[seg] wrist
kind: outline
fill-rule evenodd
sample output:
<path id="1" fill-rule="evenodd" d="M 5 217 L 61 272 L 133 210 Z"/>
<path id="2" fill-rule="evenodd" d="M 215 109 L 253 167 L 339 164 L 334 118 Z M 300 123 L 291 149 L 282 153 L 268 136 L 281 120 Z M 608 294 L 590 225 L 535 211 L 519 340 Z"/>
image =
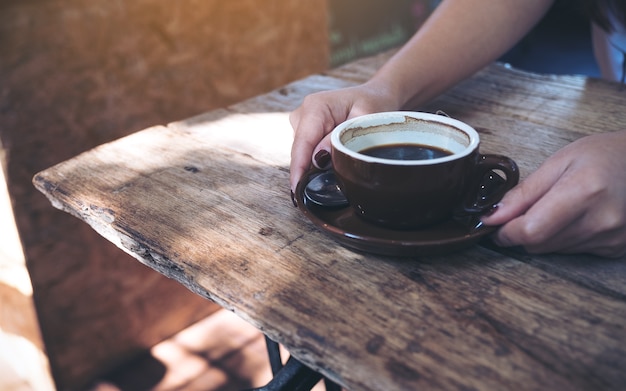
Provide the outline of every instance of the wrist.
<path id="1" fill-rule="evenodd" d="M 367 84 L 387 95 L 388 99 L 394 104 L 396 109 L 405 110 L 414 109 L 432 99 L 434 94 L 429 91 L 433 87 L 428 85 L 428 79 L 420 78 L 416 70 L 407 70 L 402 67 L 390 66 L 392 64 L 387 64 L 368 81 Z"/>
<path id="2" fill-rule="evenodd" d="M 402 90 L 398 84 L 394 80 L 381 77 L 375 75 L 368 81 L 364 85 L 368 90 L 373 92 L 377 96 L 379 101 L 384 103 L 388 110 L 400 110 L 404 108 L 406 101 Z"/>

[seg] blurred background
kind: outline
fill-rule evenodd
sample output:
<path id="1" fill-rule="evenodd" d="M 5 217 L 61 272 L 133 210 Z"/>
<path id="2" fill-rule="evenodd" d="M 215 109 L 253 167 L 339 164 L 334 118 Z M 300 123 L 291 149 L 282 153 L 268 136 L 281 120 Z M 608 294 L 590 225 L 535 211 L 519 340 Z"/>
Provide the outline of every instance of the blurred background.
<path id="1" fill-rule="evenodd" d="M 73 217 L 57 210 L 30 184 L 34 174 L 93 147 L 156 124 L 163 124 L 229 105 L 276 88 L 299 78 L 401 45 L 415 32 L 440 1 L 428 0 L 318 0 L 303 2 L 296 0 L 178 0 L 174 2 L 163 0 L 3 0 L 0 4 L 0 252 L 0 390 L 11 390 L 229 390 L 262 385 L 270 378 L 263 336 L 239 319 L 135 261 Z M 565 1 L 558 1 L 545 19 L 521 42 L 500 60 L 533 72 L 599 75 L 592 57 L 588 23 Z"/>

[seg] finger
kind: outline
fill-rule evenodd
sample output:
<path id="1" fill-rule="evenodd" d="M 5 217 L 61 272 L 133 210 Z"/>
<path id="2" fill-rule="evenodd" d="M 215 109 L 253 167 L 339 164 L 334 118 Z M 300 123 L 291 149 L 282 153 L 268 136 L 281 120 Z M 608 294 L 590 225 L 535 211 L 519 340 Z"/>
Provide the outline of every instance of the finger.
<path id="1" fill-rule="evenodd" d="M 510 221 L 513 219 L 522 215 L 546 193 L 554 184 L 562 173 L 562 169 L 547 167 L 545 165 L 529 176 L 522 182 L 506 193 L 502 200 L 497 205 L 495 211 L 488 215 L 481 217 L 481 221 L 487 225 L 501 225 Z"/>
<path id="2" fill-rule="evenodd" d="M 324 137 L 314 149 L 313 153 L 313 157 L 312 161 L 313 165 L 320 169 L 327 169 L 330 165 L 331 137 L 330 133 Z M 325 151 L 329 154 L 326 155 L 327 159 L 322 160 L 318 158 L 321 154 L 320 153 L 321 151 Z"/>
<path id="3" fill-rule="evenodd" d="M 569 232 L 562 231 L 549 241 L 536 246 L 526 246 L 525 250 L 530 253 L 547 253 L 578 254 L 585 253 L 603 257 L 614 258 L 623 257 L 626 253 L 626 248 L 623 246 L 624 242 L 624 232 L 615 231 L 608 233 L 604 232 L 600 235 L 589 235 L 584 233 L 580 234 L 568 230 Z M 575 225 L 581 224 L 576 221 Z"/>
<path id="4" fill-rule="evenodd" d="M 609 202 L 601 203 L 607 207 L 598 206 L 592 209 L 588 209 L 581 219 L 574 224 L 570 224 L 566 231 L 570 236 L 567 244 L 555 250 L 564 253 L 585 253 L 603 256 L 604 257 L 619 257 L 624 255 L 626 251 L 626 226 L 622 217 L 624 215 L 618 213 L 619 206 L 612 206 Z"/>
<path id="5" fill-rule="evenodd" d="M 580 207 L 585 201 L 579 193 L 573 191 L 575 183 L 565 174 L 555 185 L 522 214 L 505 223 L 498 231 L 495 237 L 496 243 L 503 246 L 524 246 L 527 250 L 537 252 L 547 252 L 569 247 L 577 240 L 584 237 L 585 232 L 580 230 L 584 225 L 580 220 L 584 217 L 585 209 Z"/>
<path id="6" fill-rule="evenodd" d="M 311 160 L 314 155 L 314 151 L 317 152 L 321 149 L 325 149 L 330 150 L 329 145 L 329 139 L 325 137 L 335 127 L 335 121 L 328 109 L 316 109 L 317 106 L 313 106 L 308 109 L 299 109 L 293 113 L 290 119 L 295 133 L 291 151 L 290 176 L 290 182 L 291 190 L 294 192 L 298 182 L 304 173 L 311 165 Z"/>
<path id="7" fill-rule="evenodd" d="M 565 228 L 552 234 L 542 229 L 546 226 L 540 226 L 541 222 L 532 221 L 529 225 L 529 219 L 524 215 L 502 226 L 496 233 L 493 238 L 494 242 L 498 245 L 504 247 L 521 246 L 530 253 L 568 252 L 566 250 L 572 248 L 583 239 L 576 233 L 576 229 Z M 579 224 L 580 216 L 573 218 L 568 225 L 573 227 Z"/>

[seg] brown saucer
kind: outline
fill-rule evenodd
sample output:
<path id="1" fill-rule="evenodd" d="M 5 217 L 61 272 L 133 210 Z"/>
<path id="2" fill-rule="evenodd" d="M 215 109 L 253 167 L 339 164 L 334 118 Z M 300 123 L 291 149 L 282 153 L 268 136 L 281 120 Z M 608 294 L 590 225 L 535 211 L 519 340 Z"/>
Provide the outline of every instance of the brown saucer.
<path id="1" fill-rule="evenodd" d="M 481 225 L 476 217 L 453 218 L 424 229 L 412 230 L 394 230 L 372 224 L 358 217 L 350 206 L 337 208 L 319 206 L 308 200 L 304 195 L 304 188 L 312 176 L 320 171 L 313 170 L 304 175 L 297 187 L 295 198 L 298 207 L 308 219 L 324 232 L 328 234 L 344 246 L 365 252 L 383 255 L 404 256 L 440 255 L 455 252 L 469 247 L 475 244 L 483 237 L 495 231 L 498 227 Z"/>

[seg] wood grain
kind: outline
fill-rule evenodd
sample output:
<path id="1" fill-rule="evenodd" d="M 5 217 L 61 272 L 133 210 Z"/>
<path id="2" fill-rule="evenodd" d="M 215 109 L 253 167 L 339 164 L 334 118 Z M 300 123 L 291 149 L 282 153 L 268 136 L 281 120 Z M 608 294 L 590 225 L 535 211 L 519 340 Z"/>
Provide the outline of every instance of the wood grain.
<path id="1" fill-rule="evenodd" d="M 59 208 L 78 217 L 134 258 L 241 316 L 288 349 L 295 357 L 351 390 L 548 389 L 621 389 L 626 381 L 626 262 L 585 256 L 532 256 L 521 252 L 499 249 L 487 243 L 449 256 L 402 259 L 362 254 L 346 249 L 324 235 L 291 205 L 288 186 L 288 169 L 291 132 L 287 114 L 310 92 L 353 84 L 368 79 L 389 53 L 319 75 L 312 76 L 251 100 L 184 121 L 148 129 L 100 147 L 37 174 L 33 183 Z M 587 134 L 615 130 L 626 123 L 626 97 L 614 84 L 582 78 L 532 75 L 495 64 L 421 109 L 441 110 L 476 127 L 482 136 L 482 152 L 504 153 L 516 159 L 524 177 L 560 147 Z"/>
<path id="2" fill-rule="evenodd" d="M 91 148 L 155 124 L 170 122 L 228 105 L 271 90 L 299 78 L 328 68 L 327 10 L 325 1 L 269 0 L 260 5 L 256 0 L 180 0 L 94 1 L 72 0 L 7 0 L 0 2 L 0 151 L 32 285 L 38 323 L 45 341 L 41 351 L 48 357 L 58 390 L 78 390 L 95 377 L 144 353 L 150 347 L 219 308 L 189 292 L 185 288 L 128 257 L 81 222 L 50 207 L 49 203 L 32 185 L 33 174 Z M 8 325 L 0 318 L 0 328 Z M 12 311 L 25 311 L 18 306 Z"/>

